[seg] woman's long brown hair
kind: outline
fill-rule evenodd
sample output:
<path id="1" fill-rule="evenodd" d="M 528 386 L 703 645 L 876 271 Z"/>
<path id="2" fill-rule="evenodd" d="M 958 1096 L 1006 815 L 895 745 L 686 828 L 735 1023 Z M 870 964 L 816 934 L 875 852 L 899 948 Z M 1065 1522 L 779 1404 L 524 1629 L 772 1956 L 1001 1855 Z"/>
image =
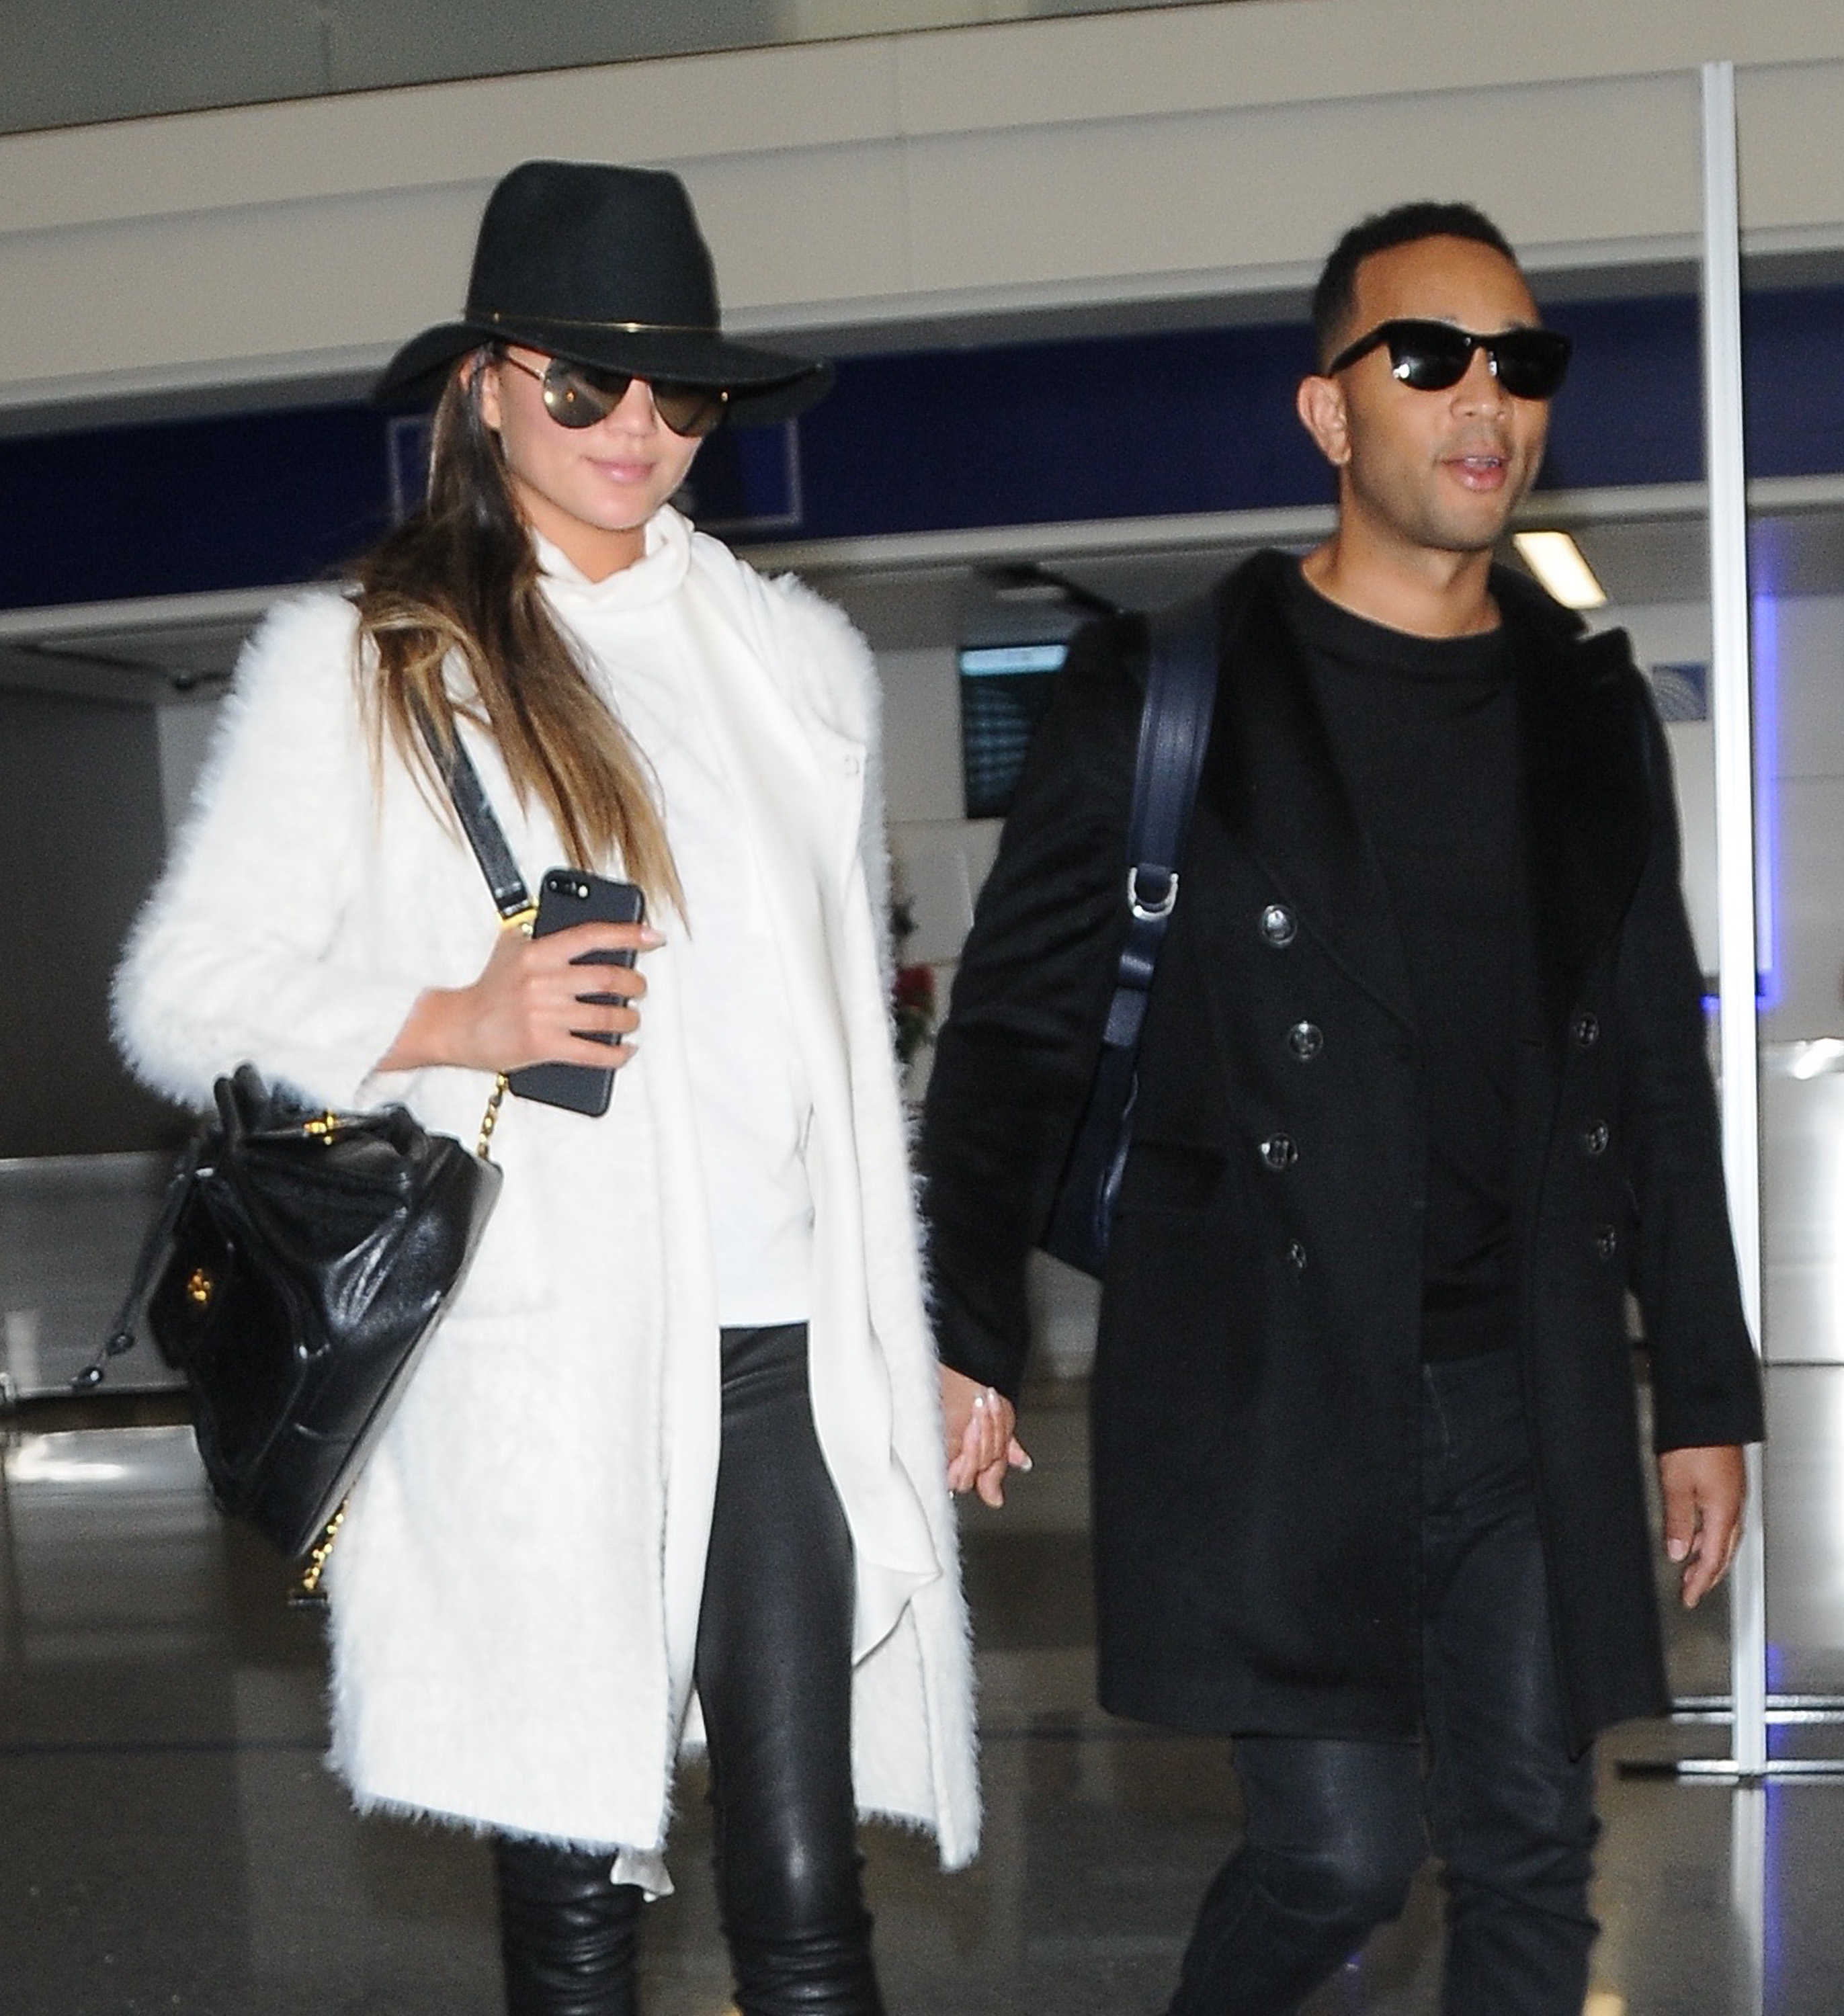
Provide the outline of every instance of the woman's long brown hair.
<path id="1" fill-rule="evenodd" d="M 492 351 L 481 351 L 452 376 L 434 416 L 427 499 L 366 556 L 358 570 L 361 691 L 378 755 L 387 742 L 440 806 L 448 803 L 419 724 L 427 719 L 445 743 L 462 714 L 491 733 L 522 806 L 535 798 L 549 814 L 577 866 L 594 871 L 617 858 L 656 909 L 664 901 L 682 910 L 682 893 L 645 760 L 595 689 L 545 603 L 531 536 L 518 512 L 497 439 L 481 416 L 478 384 Z M 457 659 L 473 685 L 472 698 L 452 700 L 445 671 Z"/>

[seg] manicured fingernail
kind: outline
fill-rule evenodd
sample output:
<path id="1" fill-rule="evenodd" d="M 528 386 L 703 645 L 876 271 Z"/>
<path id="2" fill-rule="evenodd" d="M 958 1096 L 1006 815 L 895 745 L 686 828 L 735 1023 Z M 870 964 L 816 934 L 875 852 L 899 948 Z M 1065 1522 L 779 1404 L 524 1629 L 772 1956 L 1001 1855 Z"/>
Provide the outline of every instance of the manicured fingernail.
<path id="1" fill-rule="evenodd" d="M 1680 1561 L 1686 1558 L 1688 1552 L 1688 1544 L 1682 1539 L 1674 1538 L 1668 1541 L 1666 1550 L 1669 1558 L 1674 1562 Z"/>
<path id="2" fill-rule="evenodd" d="M 665 943 L 664 934 L 650 925 L 642 927 L 640 935 L 643 944 L 650 946 L 657 946 Z"/>
<path id="3" fill-rule="evenodd" d="M 976 1411 L 983 1410 L 986 1405 L 986 1396 L 983 1394 L 975 1395 L 972 1403 L 972 1407 Z"/>
<path id="4" fill-rule="evenodd" d="M 1016 1466 L 1021 1471 L 1028 1473 L 1034 1469 L 1034 1460 L 1026 1453 Z"/>

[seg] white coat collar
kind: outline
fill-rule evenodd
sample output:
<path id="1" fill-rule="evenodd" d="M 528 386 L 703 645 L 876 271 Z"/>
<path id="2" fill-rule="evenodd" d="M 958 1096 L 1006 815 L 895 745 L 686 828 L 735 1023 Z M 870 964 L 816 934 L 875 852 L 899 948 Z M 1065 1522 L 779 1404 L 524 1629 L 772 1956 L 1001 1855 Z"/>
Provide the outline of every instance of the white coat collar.
<path id="1" fill-rule="evenodd" d="M 535 529 L 531 535 L 546 595 L 564 618 L 601 616 L 649 607 L 668 597 L 682 585 L 690 566 L 692 534 L 689 522 L 670 505 L 662 506 L 643 527 L 645 548 L 642 559 L 598 581 L 590 580 L 556 545 Z"/>

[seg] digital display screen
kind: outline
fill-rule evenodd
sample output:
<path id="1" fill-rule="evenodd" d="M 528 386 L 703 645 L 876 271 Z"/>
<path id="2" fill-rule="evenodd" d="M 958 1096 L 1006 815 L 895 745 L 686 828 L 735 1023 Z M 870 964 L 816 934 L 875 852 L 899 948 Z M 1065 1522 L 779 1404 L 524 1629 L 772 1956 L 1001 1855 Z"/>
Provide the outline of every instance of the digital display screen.
<path id="1" fill-rule="evenodd" d="M 971 819 L 1003 817 L 1010 807 L 1032 738 L 1049 704 L 1056 679 L 1068 653 L 1064 641 L 1052 641 L 963 648 L 959 656 L 963 765 L 966 816 Z"/>

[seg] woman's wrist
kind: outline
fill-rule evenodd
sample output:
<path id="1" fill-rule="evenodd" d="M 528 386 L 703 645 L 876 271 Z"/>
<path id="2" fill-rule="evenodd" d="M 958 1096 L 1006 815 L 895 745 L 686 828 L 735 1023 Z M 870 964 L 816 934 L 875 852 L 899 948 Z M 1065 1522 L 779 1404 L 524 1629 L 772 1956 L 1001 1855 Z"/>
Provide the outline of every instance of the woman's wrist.
<path id="1" fill-rule="evenodd" d="M 398 1034 L 376 1068 L 383 1071 L 406 1071 L 459 1062 L 457 1039 L 466 988 L 427 988 L 417 997 Z"/>

